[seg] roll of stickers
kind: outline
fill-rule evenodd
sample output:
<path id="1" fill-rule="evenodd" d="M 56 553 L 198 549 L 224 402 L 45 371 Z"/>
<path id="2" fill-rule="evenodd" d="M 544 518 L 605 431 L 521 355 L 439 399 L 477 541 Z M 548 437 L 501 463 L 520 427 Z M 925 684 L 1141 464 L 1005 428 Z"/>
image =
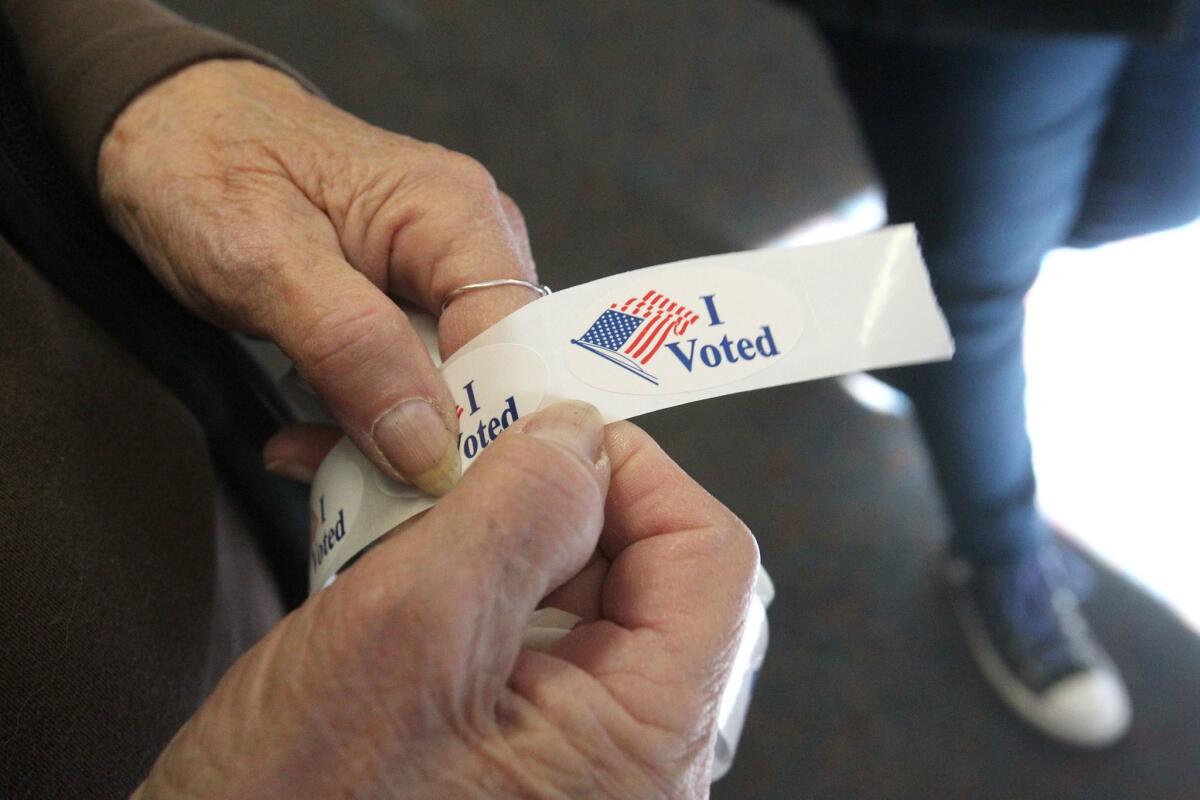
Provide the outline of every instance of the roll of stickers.
<path id="1" fill-rule="evenodd" d="M 869 234 L 802 248 L 751 251 L 693 259 L 629 271 L 557 292 L 521 308 L 469 342 L 440 367 L 456 402 L 460 425 L 459 452 L 464 470 L 517 419 L 562 399 L 583 400 L 597 407 L 608 422 L 712 397 L 877 368 L 949 359 L 954 344 L 932 291 L 912 226 L 894 226 Z M 345 438 L 328 455 L 315 476 L 311 497 L 310 592 L 319 590 L 384 533 L 435 504 L 436 500 L 384 476 Z M 728 768 L 745 715 L 752 681 L 766 647 L 766 608 L 773 592 L 762 568 L 733 673 L 721 702 L 714 778 Z M 579 621 L 556 609 L 542 609 L 530 623 L 525 646 L 547 647 Z M 436 359 L 436 332 L 429 318 L 427 342 Z"/>

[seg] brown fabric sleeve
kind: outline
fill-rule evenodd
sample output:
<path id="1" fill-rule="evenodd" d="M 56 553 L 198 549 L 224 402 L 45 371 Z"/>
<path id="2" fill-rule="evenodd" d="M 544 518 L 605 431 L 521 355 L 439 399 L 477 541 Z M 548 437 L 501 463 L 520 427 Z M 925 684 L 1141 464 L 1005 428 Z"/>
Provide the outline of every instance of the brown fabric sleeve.
<path id="1" fill-rule="evenodd" d="M 0 318 L 0 559 L 0 717 L 4 742 L 0 763 L 0 798 L 50 798 L 66 800 L 126 797 L 145 776 L 158 755 L 235 659 L 283 616 L 272 572 L 257 548 L 253 526 L 226 489 L 207 450 L 205 434 L 190 411 L 141 364 L 39 274 L 0 235 L 0 294 L 7 306 Z"/>
<path id="2" fill-rule="evenodd" d="M 0 0 L 0 5 L 18 39 L 22 57 L 43 117 L 74 169 L 94 197 L 97 191 L 96 163 L 101 141 L 122 109 L 143 90 L 193 63 L 216 58 L 248 59 L 285 71 L 315 93 L 313 86 L 275 57 L 220 33 L 189 22 L 149 0 Z"/>

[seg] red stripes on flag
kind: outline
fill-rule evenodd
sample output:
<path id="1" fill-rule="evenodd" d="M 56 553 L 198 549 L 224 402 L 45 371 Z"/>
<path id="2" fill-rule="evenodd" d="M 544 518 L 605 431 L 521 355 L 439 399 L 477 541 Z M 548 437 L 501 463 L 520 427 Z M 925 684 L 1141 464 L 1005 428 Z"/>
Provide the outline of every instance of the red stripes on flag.
<path id="1" fill-rule="evenodd" d="M 623 347 L 621 351 L 645 366 L 663 345 L 669 335 L 683 335 L 690 325 L 698 321 L 700 315 L 651 289 L 641 298 L 630 298 L 618 309 L 623 313 L 644 317 L 646 321 L 634 337 Z M 611 307 L 616 310 L 618 304 L 614 303 Z"/>

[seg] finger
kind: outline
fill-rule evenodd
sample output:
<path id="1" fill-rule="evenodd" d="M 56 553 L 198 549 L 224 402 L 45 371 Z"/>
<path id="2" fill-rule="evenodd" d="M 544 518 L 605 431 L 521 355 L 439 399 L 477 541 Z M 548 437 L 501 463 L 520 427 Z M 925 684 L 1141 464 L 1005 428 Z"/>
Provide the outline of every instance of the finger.
<path id="1" fill-rule="evenodd" d="M 460 467 L 456 444 L 458 425 L 452 398 L 421 340 L 398 305 L 340 257 L 333 241 L 328 249 L 312 252 L 277 271 L 271 297 L 257 315 L 267 333 L 295 363 L 297 370 L 322 399 L 343 430 L 384 473 L 407 482 L 437 496 L 446 493 L 458 479 Z"/>
<path id="2" fill-rule="evenodd" d="M 439 318 L 439 345 L 442 356 L 446 359 L 462 346 L 503 318 L 540 297 L 539 293 L 528 287 L 497 286 L 470 292 L 455 297 Z M 539 286 L 524 217 L 516 203 L 505 193 L 499 191 L 499 202 L 507 228 L 503 237 L 516 252 L 517 260 L 509 265 L 515 268 L 496 276 L 517 278 Z M 447 292 L 466 283 L 456 283 Z"/>
<path id="3" fill-rule="evenodd" d="M 486 450 L 456 488 L 404 535 L 377 545 L 356 567 L 360 584 L 378 585 L 396 604 L 384 622 L 400 618 L 404 625 L 423 624 L 442 659 L 450 661 L 455 672 L 486 683 L 496 690 L 507 680 L 520 647 L 525 624 L 541 599 L 580 570 L 592 555 L 602 525 L 604 496 L 608 483 L 608 464 L 603 447 L 603 421 L 595 409 L 583 403 L 562 403 L 520 420 Z M 389 639 L 386 628 L 371 636 L 372 642 Z"/>
<path id="4" fill-rule="evenodd" d="M 532 252 L 530 244 L 527 223 L 519 206 L 512 197 L 500 190 L 499 197 L 502 209 L 516 243 L 521 250 L 521 255 L 526 262 L 533 264 Z"/>
<path id="5" fill-rule="evenodd" d="M 496 287 L 461 294 L 442 312 L 443 301 L 451 291 L 468 284 L 504 278 L 538 282 L 524 221 L 515 203 L 498 189 L 490 173 L 475 159 L 431 145 L 424 149 L 420 166 L 412 170 L 405 181 L 380 205 L 368 223 L 353 226 L 363 233 L 352 238 L 347 252 L 351 261 L 372 275 L 380 258 L 387 262 L 388 290 L 439 315 L 439 343 L 444 358 L 497 321 L 539 296 L 533 290 L 520 287 Z"/>
<path id="6" fill-rule="evenodd" d="M 596 551 L 585 566 L 575 575 L 544 598 L 538 606 L 557 608 L 571 613 L 581 618 L 582 622 L 590 622 L 600 618 L 601 612 L 601 593 L 608 572 L 609 560 Z"/>
<path id="7" fill-rule="evenodd" d="M 740 630 L 758 562 L 756 542 L 739 519 L 692 480 L 643 431 L 627 423 L 611 424 L 606 442 L 612 468 L 611 484 L 605 507 L 606 525 L 599 544 L 601 552 L 612 561 L 602 595 L 604 617 L 628 631 L 654 631 L 695 697 L 700 696 L 727 673 Z M 604 630 L 592 632 L 604 639 Z"/>
<path id="8" fill-rule="evenodd" d="M 311 483 L 317 469 L 329 452 L 343 436 L 341 431 L 331 426 L 308 423 L 300 423 L 285 427 L 270 438 L 263 449 L 263 462 L 267 470 L 282 477 L 305 483 Z"/>

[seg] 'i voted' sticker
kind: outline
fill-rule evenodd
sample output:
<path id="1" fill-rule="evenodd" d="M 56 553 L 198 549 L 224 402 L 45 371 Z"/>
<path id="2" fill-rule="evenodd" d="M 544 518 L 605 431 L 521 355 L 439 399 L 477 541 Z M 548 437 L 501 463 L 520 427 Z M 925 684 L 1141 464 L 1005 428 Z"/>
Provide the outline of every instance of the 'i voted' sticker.
<path id="1" fill-rule="evenodd" d="M 350 532 L 360 530 L 355 524 L 364 498 L 364 477 L 369 471 L 378 474 L 361 455 L 354 444 L 347 438 L 343 438 L 333 449 L 342 451 L 336 457 L 344 467 L 326 476 L 319 491 L 310 494 L 309 511 L 310 537 L 309 567 L 311 576 L 327 570 L 327 561 L 341 563 L 341 552 L 350 548 L 344 545 Z"/>
<path id="2" fill-rule="evenodd" d="M 464 469 L 518 419 L 538 409 L 544 398 L 548 380 L 548 370 L 541 355 L 528 347 L 516 344 L 497 344 L 476 349 L 446 364 L 442 373 L 454 396 L 459 423 L 458 447 Z"/>
<path id="3" fill-rule="evenodd" d="M 899 226 L 848 239 L 787 250 L 763 250 L 706 257 L 638 269 L 556 292 L 519 309 L 466 344 L 442 365 L 442 375 L 454 398 L 459 425 L 457 445 L 464 470 L 518 420 L 559 399 L 577 399 L 592 403 L 609 422 L 708 398 L 862 370 L 949 358 L 954 344 L 935 300 L 912 226 Z M 315 592 L 382 534 L 433 506 L 437 500 L 383 476 L 347 438 L 334 448 L 316 474 L 312 493 L 313 540 L 309 587 Z M 432 318 L 423 323 L 426 342 L 435 356 L 436 332 Z"/>
<path id="4" fill-rule="evenodd" d="M 565 356 L 567 366 L 578 379 L 591 386 L 613 392 L 654 395 L 693 391 L 729 384 L 775 365 L 793 347 L 803 330 L 803 305 L 786 286 L 764 274 L 748 274 L 725 268 L 700 266 L 686 271 L 649 276 L 607 292 L 580 317 Z"/>

